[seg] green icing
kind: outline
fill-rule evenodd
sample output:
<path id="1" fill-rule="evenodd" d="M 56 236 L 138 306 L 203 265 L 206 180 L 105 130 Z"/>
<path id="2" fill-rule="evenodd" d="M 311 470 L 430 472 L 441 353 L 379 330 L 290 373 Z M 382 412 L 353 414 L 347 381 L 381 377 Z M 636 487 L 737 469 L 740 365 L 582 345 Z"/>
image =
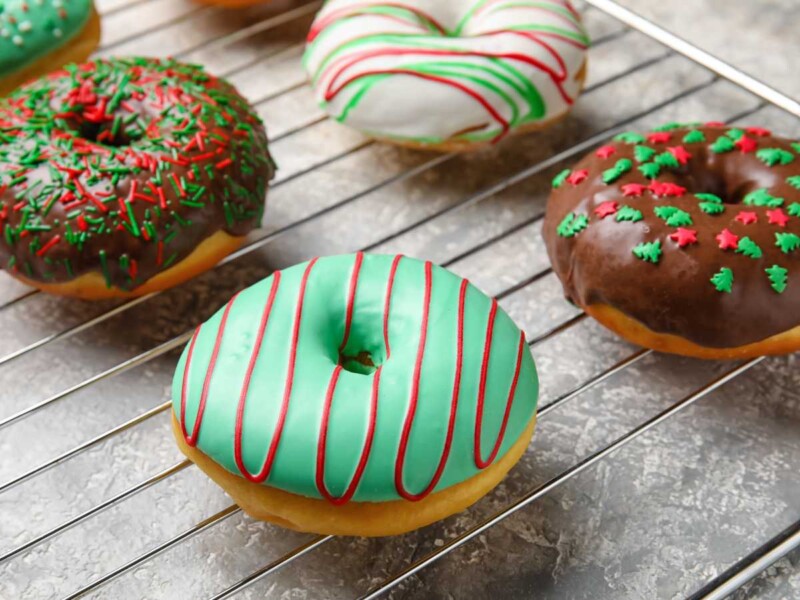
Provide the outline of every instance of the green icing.
<path id="1" fill-rule="evenodd" d="M 373 444 L 353 501 L 388 501 L 400 498 L 395 485 L 395 470 L 403 426 L 410 403 L 421 330 L 425 292 L 425 263 L 406 257 L 399 262 L 392 290 L 388 334 L 390 353 L 388 360 L 383 337 L 384 306 L 393 256 L 365 255 L 359 272 L 349 337 L 342 354 L 350 358 L 368 353 L 381 374 Z M 314 498 L 323 498 L 315 482 L 319 436 L 327 389 L 337 362 L 344 333 L 350 286 L 356 262 L 354 255 L 322 258 L 310 269 L 299 332 L 295 373 L 284 428 L 267 485 Z M 459 301 L 462 279 L 443 268 L 432 267 L 431 301 L 416 413 L 410 432 L 402 482 L 412 495 L 423 491 L 433 477 L 444 450 L 457 362 Z M 241 292 L 232 303 L 210 384 L 197 447 L 229 471 L 239 474 L 235 459 L 234 446 L 237 405 L 264 309 L 274 282 L 273 276 Z M 307 263 L 283 271 L 251 380 L 243 420 L 242 462 L 251 474 L 260 472 L 273 437 L 285 388 L 301 282 Z M 435 491 L 448 488 L 481 472 L 475 461 L 474 436 L 485 338 L 492 300 L 470 285 L 465 291 L 462 371 L 451 451 Z M 341 497 L 353 478 L 367 438 L 374 369 L 342 370 L 330 410 L 324 482 L 330 495 Z M 498 437 L 517 362 L 521 333 L 504 311 L 497 309 L 487 374 L 480 456 L 487 459 Z M 525 430 L 537 408 L 538 382 L 533 358 L 525 345 L 507 425 L 496 460 L 503 456 Z M 199 328 L 187 376 L 185 428 L 192 432 L 223 309 Z M 180 358 L 173 385 L 173 408 L 180 419 L 182 389 L 189 346 Z"/>
<path id="2" fill-rule="evenodd" d="M 89 19 L 93 9 L 92 0 L 6 0 L 0 4 L 0 75 L 7 75 L 19 70 L 67 43 L 82 31 Z"/>

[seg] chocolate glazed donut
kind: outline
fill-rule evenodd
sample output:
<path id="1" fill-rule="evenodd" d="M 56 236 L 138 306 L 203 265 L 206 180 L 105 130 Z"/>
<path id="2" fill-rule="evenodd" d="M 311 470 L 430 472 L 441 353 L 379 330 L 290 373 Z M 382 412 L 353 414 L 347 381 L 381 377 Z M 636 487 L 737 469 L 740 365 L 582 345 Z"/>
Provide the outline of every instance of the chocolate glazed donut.
<path id="1" fill-rule="evenodd" d="M 648 134 L 624 133 L 555 178 L 544 225 L 544 235 L 550 259 L 569 299 L 611 329 L 635 343 L 658 350 L 706 358 L 734 358 L 791 352 L 800 348 L 800 150 L 799 143 L 776 137 L 763 128 L 730 128 L 718 123 L 685 125 L 670 123 Z"/>
<path id="2" fill-rule="evenodd" d="M 202 68 L 166 60 L 133 58 L 104 60 L 72 66 L 21 88 L 0 104 L 0 229 L 0 260 L 10 274 L 48 292 L 91 298 L 142 294 L 174 285 L 212 266 L 241 243 L 245 234 L 260 224 L 267 185 L 275 169 L 267 149 L 267 136 L 257 115 L 231 85 L 204 72 Z"/>

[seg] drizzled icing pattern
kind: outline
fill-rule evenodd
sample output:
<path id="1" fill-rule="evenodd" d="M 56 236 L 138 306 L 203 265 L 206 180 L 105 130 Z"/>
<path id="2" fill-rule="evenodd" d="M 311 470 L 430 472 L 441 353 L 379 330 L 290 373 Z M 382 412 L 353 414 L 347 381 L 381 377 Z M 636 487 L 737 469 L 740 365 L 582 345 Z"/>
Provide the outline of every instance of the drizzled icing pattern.
<path id="1" fill-rule="evenodd" d="M 580 89 L 576 76 L 584 64 L 588 39 L 575 10 L 567 0 L 537 2 L 409 0 L 402 2 L 382 2 L 374 0 L 329 0 L 319 13 L 309 34 L 304 60 L 320 104 L 337 119 L 375 136 L 431 144 L 453 139 L 472 141 L 497 141 L 517 127 L 558 117 L 569 109 Z"/>
<path id="2" fill-rule="evenodd" d="M 225 468 L 249 480 L 337 504 L 354 501 L 421 500 L 429 494 L 468 479 L 503 456 L 523 432 L 536 411 L 538 384 L 534 363 L 522 333 L 499 306 L 460 277 L 430 263 L 403 257 L 358 254 L 316 259 L 280 272 L 237 295 L 217 314 L 198 328 L 178 364 L 173 390 L 173 408 L 187 444 L 195 446 Z"/>
<path id="3" fill-rule="evenodd" d="M 80 33 L 88 21 L 93 9 L 92 0 L 6 0 L 0 4 L 0 77 L 18 71 L 68 42 Z"/>

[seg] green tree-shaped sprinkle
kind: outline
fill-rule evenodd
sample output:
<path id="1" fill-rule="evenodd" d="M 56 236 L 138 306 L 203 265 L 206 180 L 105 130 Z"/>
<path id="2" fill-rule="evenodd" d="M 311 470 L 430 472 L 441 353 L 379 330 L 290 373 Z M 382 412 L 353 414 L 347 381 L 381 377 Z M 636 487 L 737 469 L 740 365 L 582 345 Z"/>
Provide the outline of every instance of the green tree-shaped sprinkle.
<path id="1" fill-rule="evenodd" d="M 614 219 L 619 222 L 625 221 L 632 222 L 637 222 L 642 220 L 643 218 L 642 212 L 638 210 L 627 205 L 622 205 L 618 210 Z"/>
<path id="2" fill-rule="evenodd" d="M 562 221 L 557 228 L 557 234 L 562 237 L 570 238 L 573 237 L 585 229 L 588 225 L 588 217 L 582 214 L 578 215 L 574 213 L 569 213 Z"/>
<path id="3" fill-rule="evenodd" d="M 671 227 L 685 227 L 693 224 L 690 214 L 674 206 L 658 206 L 653 209 L 657 217 L 665 221 L 666 224 Z"/>
<path id="4" fill-rule="evenodd" d="M 731 139 L 735 141 L 739 140 L 744 134 L 744 131 L 740 129 L 736 128 L 729 129 L 726 135 Z"/>
<path id="5" fill-rule="evenodd" d="M 776 208 L 780 207 L 784 204 L 784 200 L 785 199 L 773 196 L 764 188 L 760 188 L 749 193 L 743 198 L 743 204 L 750 206 L 764 206 L 772 208 Z"/>
<path id="6" fill-rule="evenodd" d="M 638 169 L 646 178 L 650 179 L 654 179 L 659 175 L 661 168 L 658 164 L 653 162 L 649 163 L 646 163 L 639 166 Z"/>
<path id="7" fill-rule="evenodd" d="M 800 175 L 794 175 L 786 178 L 786 181 L 788 184 L 796 189 L 800 190 Z"/>
<path id="8" fill-rule="evenodd" d="M 630 144 L 638 144 L 646 141 L 646 138 L 642 135 L 636 132 L 624 132 L 619 134 L 613 138 L 616 141 L 621 141 Z"/>
<path id="9" fill-rule="evenodd" d="M 676 159 L 674 155 L 669 152 L 663 152 L 654 158 L 655 163 L 664 168 L 669 168 L 674 169 L 679 167 L 680 165 L 679 161 Z"/>
<path id="10" fill-rule="evenodd" d="M 786 165 L 790 163 L 794 160 L 794 155 L 790 152 L 786 150 L 777 148 L 765 148 L 757 151 L 756 154 L 759 159 L 767 165 L 771 167 L 779 164 L 782 165 Z"/>
<path id="11" fill-rule="evenodd" d="M 704 142 L 706 138 L 702 131 L 698 130 L 689 131 L 684 137 L 683 140 L 684 143 L 699 143 Z"/>
<path id="12" fill-rule="evenodd" d="M 786 289 L 788 281 L 788 270 L 778 265 L 773 265 L 765 270 L 771 283 L 771 286 L 777 293 L 782 294 Z"/>
<path id="13" fill-rule="evenodd" d="M 565 181 L 572 171 L 568 168 L 563 170 L 556 175 L 552 181 L 552 187 L 555 189 L 560 187 Z"/>
<path id="14" fill-rule="evenodd" d="M 793 233 L 787 233 L 779 232 L 775 234 L 776 241 L 776 245 L 780 248 L 782 252 L 788 254 L 800 248 L 800 236 Z"/>
<path id="15" fill-rule="evenodd" d="M 795 202 L 791 204 L 787 207 L 787 211 L 790 216 L 799 217 L 800 217 L 800 203 Z"/>
<path id="16" fill-rule="evenodd" d="M 642 163 L 649 161 L 656 153 L 657 151 L 647 146 L 638 145 L 634 149 L 634 156 L 637 162 Z"/>
<path id="17" fill-rule="evenodd" d="M 632 162 L 629 159 L 623 158 L 618 160 L 616 164 L 611 168 L 603 172 L 602 179 L 604 183 L 609 184 L 615 181 L 620 177 L 631 170 L 632 166 Z"/>
<path id="18" fill-rule="evenodd" d="M 757 259 L 763 257 L 763 251 L 750 237 L 744 237 L 739 240 L 737 249 L 734 251 L 750 258 Z"/>
<path id="19" fill-rule="evenodd" d="M 661 247 L 661 242 L 659 240 L 652 242 L 648 242 L 642 243 L 633 248 L 632 253 L 641 260 L 655 264 L 659 263 L 662 252 Z"/>
<path id="20" fill-rule="evenodd" d="M 713 275 L 710 280 L 718 292 L 731 293 L 734 278 L 732 270 L 727 267 L 722 267 L 720 271 Z"/>
<path id="21" fill-rule="evenodd" d="M 724 136 L 720 136 L 710 147 L 711 151 L 715 153 L 723 153 L 728 152 L 734 149 L 735 145 L 733 141 L 729 138 Z"/>

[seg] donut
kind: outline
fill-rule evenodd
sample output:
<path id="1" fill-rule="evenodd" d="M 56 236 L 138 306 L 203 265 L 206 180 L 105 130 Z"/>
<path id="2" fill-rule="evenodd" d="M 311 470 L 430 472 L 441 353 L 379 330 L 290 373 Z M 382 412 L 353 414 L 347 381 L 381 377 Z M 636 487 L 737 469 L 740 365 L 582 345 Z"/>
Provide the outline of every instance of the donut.
<path id="1" fill-rule="evenodd" d="M 100 38 L 100 20 L 94 8 L 92 0 L 4 0 L 0 13 L 0 95 L 6 95 L 21 84 L 57 69 L 68 63 L 85 61 L 98 45 Z"/>
<path id="2" fill-rule="evenodd" d="M 458 152 L 497 142 L 511 134 L 540 129 L 565 115 L 582 89 L 589 41 L 578 14 L 568 0 L 537 2 L 509 2 L 498 0 L 408 0 L 388 3 L 377 0 L 328 0 L 316 18 L 308 35 L 304 62 L 318 102 L 335 119 L 375 138 L 417 148 Z"/>
<path id="3" fill-rule="evenodd" d="M 274 171 L 263 126 L 252 108 L 229 84 L 206 73 L 202 68 L 167 60 L 128 58 L 103 60 L 68 67 L 18 89 L 0 103 L 0 135 L 4 144 L 0 156 L 0 264 L 13 276 L 48 293 L 91 299 L 137 296 L 171 287 L 208 269 L 241 245 L 246 234 L 261 223 L 267 186 Z"/>
<path id="4" fill-rule="evenodd" d="M 624 132 L 555 177 L 544 223 L 545 242 L 555 272 L 563 284 L 566 297 L 604 325 L 633 343 L 660 351 L 710 359 L 734 359 L 795 352 L 800 346 L 800 143 L 773 135 L 762 127 L 729 127 L 715 122 L 686 124 L 669 123 L 648 133 Z"/>
<path id="5" fill-rule="evenodd" d="M 304 532 L 381 537 L 410 531 L 465 509 L 497 485 L 526 449 L 534 430 L 538 390 L 537 372 L 525 337 L 499 305 L 460 277 L 431 263 L 404 257 L 358 254 L 315 259 L 280 272 L 241 292 L 196 331 L 180 359 L 173 383 L 173 433 L 182 452 L 223 488 L 252 517 Z"/>

